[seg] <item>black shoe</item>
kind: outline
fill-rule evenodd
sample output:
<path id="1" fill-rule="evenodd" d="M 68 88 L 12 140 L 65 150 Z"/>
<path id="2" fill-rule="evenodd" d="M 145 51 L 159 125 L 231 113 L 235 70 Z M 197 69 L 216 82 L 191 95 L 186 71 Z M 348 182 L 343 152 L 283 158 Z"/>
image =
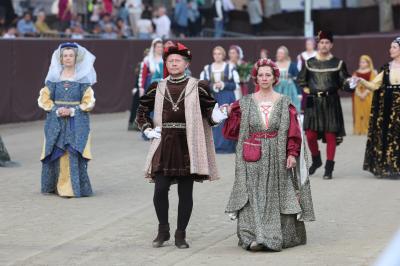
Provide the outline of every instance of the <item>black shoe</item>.
<path id="1" fill-rule="evenodd" d="M 326 163 L 325 168 L 325 172 L 323 178 L 324 179 L 332 179 L 332 175 L 334 168 L 334 166 L 335 162 L 331 160 L 327 160 Z"/>
<path id="2" fill-rule="evenodd" d="M 176 230 L 175 235 L 175 246 L 180 249 L 184 249 L 189 248 L 189 244 L 187 243 L 185 239 L 186 237 L 186 231 Z"/>
<path id="3" fill-rule="evenodd" d="M 154 248 L 158 248 L 163 246 L 164 242 L 169 240 L 170 238 L 170 229 L 169 224 L 162 225 L 160 224 L 159 226 L 158 233 L 157 237 L 153 240 L 152 245 Z"/>
<path id="4" fill-rule="evenodd" d="M 318 168 L 322 166 L 322 162 L 320 152 L 318 155 L 314 156 L 312 156 L 312 164 L 309 169 L 309 175 L 313 175 Z"/>

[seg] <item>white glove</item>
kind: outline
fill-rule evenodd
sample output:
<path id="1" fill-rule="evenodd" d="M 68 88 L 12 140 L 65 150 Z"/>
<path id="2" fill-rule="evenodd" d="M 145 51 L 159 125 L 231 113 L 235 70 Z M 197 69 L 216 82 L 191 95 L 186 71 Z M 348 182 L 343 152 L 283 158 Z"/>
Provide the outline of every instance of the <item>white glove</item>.
<path id="1" fill-rule="evenodd" d="M 216 103 L 213 110 L 212 115 L 212 120 L 216 123 L 218 124 L 222 122 L 226 119 L 228 118 L 227 114 L 223 113 L 220 109 L 218 103 Z"/>
<path id="2" fill-rule="evenodd" d="M 229 216 L 230 220 L 234 221 L 235 220 L 237 219 L 237 212 L 231 212 L 226 214 Z"/>
<path id="3" fill-rule="evenodd" d="M 154 138 L 158 139 L 161 138 L 161 129 L 160 127 L 156 127 L 155 129 L 148 128 L 143 132 L 146 137 L 150 139 L 154 139 Z"/>
<path id="4" fill-rule="evenodd" d="M 348 79 L 349 85 L 349 86 L 351 89 L 355 89 L 355 87 L 356 87 L 358 83 L 358 79 L 353 77 Z"/>

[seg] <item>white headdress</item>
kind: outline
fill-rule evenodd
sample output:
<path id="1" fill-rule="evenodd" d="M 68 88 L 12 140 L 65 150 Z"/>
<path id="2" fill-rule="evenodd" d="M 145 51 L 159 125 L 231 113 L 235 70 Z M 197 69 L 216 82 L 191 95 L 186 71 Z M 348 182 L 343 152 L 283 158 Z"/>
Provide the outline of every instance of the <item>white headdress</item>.
<path id="1" fill-rule="evenodd" d="M 49 81 L 52 82 L 57 82 L 61 81 L 61 74 L 63 69 L 63 65 L 61 63 L 61 59 L 62 51 L 67 48 L 71 48 L 75 50 L 76 54 L 76 59 L 74 80 L 75 82 L 84 83 L 89 83 L 91 86 L 97 82 L 97 76 L 94 67 L 95 56 L 85 48 L 76 43 L 62 43 L 53 53 L 48 73 L 45 79 L 45 82 Z"/>
<path id="2" fill-rule="evenodd" d="M 158 71 L 160 71 L 159 67 L 159 63 L 160 61 L 157 62 L 154 55 L 155 49 L 155 44 L 159 42 L 162 43 L 162 39 L 158 38 L 156 38 L 152 41 L 148 57 L 149 68 L 151 73 L 153 73 L 157 70 Z M 162 61 L 162 58 L 161 59 Z"/>

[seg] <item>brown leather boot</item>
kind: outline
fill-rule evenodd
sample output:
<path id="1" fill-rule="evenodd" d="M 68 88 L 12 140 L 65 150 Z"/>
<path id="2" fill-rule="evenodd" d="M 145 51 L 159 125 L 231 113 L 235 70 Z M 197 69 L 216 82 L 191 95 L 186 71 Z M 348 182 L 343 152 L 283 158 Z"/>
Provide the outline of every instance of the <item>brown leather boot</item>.
<path id="1" fill-rule="evenodd" d="M 180 249 L 184 249 L 189 248 L 189 244 L 187 243 L 185 239 L 186 237 L 186 231 L 176 230 L 175 235 L 175 245 Z"/>
<path id="2" fill-rule="evenodd" d="M 152 245 L 154 248 L 158 248 L 163 246 L 164 242 L 169 240 L 170 238 L 170 229 L 169 224 L 162 225 L 160 224 L 158 229 L 158 233 L 157 237 L 153 240 Z"/>

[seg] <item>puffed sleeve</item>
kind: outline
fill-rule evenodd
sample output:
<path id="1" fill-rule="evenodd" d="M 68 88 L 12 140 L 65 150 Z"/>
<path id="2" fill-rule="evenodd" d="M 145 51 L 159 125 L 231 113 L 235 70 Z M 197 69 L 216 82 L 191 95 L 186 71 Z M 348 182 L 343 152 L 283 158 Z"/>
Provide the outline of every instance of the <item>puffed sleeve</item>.
<path id="1" fill-rule="evenodd" d="M 367 81 L 363 79 L 360 80 L 361 85 L 362 85 L 369 89 L 370 90 L 374 91 L 379 89 L 382 85 L 383 81 L 383 76 L 384 74 L 382 70 L 372 81 Z"/>
<path id="2" fill-rule="evenodd" d="M 300 88 L 304 88 L 308 87 L 308 75 L 307 62 L 305 62 L 303 67 L 301 69 L 297 76 L 296 82 L 297 84 Z"/>
<path id="3" fill-rule="evenodd" d="M 237 141 L 239 137 L 240 128 L 241 116 L 241 111 L 239 101 L 235 101 L 232 105 L 231 108 L 231 112 L 227 120 L 226 119 L 222 132 L 225 139 Z"/>
<path id="4" fill-rule="evenodd" d="M 216 103 L 215 99 L 214 98 L 210 92 L 208 82 L 204 80 L 200 80 L 198 84 L 199 93 L 200 105 L 202 116 L 202 117 L 206 118 L 211 126 L 215 125 L 215 124 L 212 119 L 212 115 L 213 109 Z"/>
<path id="5" fill-rule="evenodd" d="M 287 150 L 287 155 L 291 155 L 297 157 L 299 156 L 302 141 L 300 128 L 298 119 L 297 118 L 297 113 L 296 108 L 292 105 L 289 106 L 290 123 L 288 131 Z"/>
<path id="6" fill-rule="evenodd" d="M 353 92 L 353 90 L 354 89 L 350 88 L 349 79 L 351 77 L 347 70 L 347 68 L 345 62 L 342 61 L 342 64 L 339 73 L 339 77 L 342 85 L 342 89 L 349 92 Z"/>
<path id="7" fill-rule="evenodd" d="M 85 91 L 81 100 L 81 104 L 79 106 L 80 110 L 85 111 L 83 112 L 88 112 L 92 111 L 95 105 L 96 100 L 94 96 L 94 92 L 92 88 L 93 87 L 88 86 L 85 90 Z"/>
<path id="8" fill-rule="evenodd" d="M 153 122 L 150 116 L 150 114 L 154 109 L 155 99 L 158 82 L 153 82 L 149 87 L 145 95 L 142 96 L 139 101 L 139 105 L 136 118 L 135 121 L 142 132 L 146 129 L 149 128 L 153 128 Z"/>
<path id="9" fill-rule="evenodd" d="M 55 106 L 53 101 L 51 98 L 51 94 L 50 90 L 48 86 L 45 86 L 40 90 L 39 95 L 38 102 L 38 106 L 47 112 L 50 112 Z"/>

